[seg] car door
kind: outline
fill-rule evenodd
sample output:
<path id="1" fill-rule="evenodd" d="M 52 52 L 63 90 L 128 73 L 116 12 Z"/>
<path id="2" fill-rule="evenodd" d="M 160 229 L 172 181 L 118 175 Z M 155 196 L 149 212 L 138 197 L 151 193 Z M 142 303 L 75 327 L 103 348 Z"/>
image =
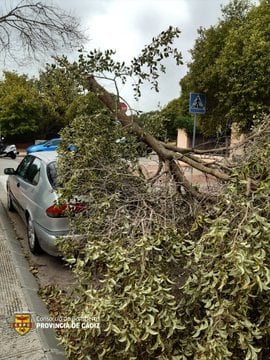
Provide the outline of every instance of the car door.
<path id="1" fill-rule="evenodd" d="M 15 192 L 14 196 L 16 197 L 19 207 L 19 211 L 24 215 L 26 209 L 32 211 L 30 212 L 35 212 L 35 199 L 37 191 L 37 185 L 39 181 L 40 172 L 41 166 L 41 160 L 35 157 L 31 156 L 27 156 L 24 162 L 18 168 L 16 171 L 16 181 Z"/>
<path id="2" fill-rule="evenodd" d="M 23 203 L 22 198 L 21 188 L 21 184 L 28 168 L 33 160 L 33 156 L 27 155 L 21 162 L 18 166 L 16 170 L 15 174 L 9 177 L 9 183 L 8 185 L 14 202 L 17 209 L 20 213 L 23 212 L 22 203 Z"/>

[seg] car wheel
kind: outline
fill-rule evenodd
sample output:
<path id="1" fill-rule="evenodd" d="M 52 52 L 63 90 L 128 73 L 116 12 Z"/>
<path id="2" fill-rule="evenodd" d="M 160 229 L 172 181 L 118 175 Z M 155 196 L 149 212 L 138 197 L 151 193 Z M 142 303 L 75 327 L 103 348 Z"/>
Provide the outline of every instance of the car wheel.
<path id="1" fill-rule="evenodd" d="M 35 233 L 33 222 L 30 216 L 28 216 L 27 221 L 27 235 L 29 248 L 32 253 L 37 255 L 38 254 L 42 253 L 42 251 Z"/>
<path id="2" fill-rule="evenodd" d="M 11 159 L 16 159 L 16 154 L 12 152 L 11 155 Z"/>
<path id="3" fill-rule="evenodd" d="M 8 210 L 12 212 L 16 210 L 15 209 L 12 201 L 11 196 L 8 190 L 7 192 L 7 206 Z"/>

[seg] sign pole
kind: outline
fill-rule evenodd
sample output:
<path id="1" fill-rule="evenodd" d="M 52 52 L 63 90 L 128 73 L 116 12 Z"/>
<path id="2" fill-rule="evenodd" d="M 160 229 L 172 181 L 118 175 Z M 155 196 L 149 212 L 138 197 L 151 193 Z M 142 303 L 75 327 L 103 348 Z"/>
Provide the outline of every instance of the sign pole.
<path id="1" fill-rule="evenodd" d="M 194 116 L 193 132 L 192 147 L 193 150 L 195 147 L 196 131 L 197 115 L 197 113 L 195 113 Z"/>
<path id="2" fill-rule="evenodd" d="M 197 115 L 197 114 L 195 111 L 194 116 L 193 131 L 192 145 L 192 149 L 193 151 L 195 147 L 196 131 Z M 193 167 L 191 167 L 191 184 L 193 180 Z"/>
<path id="3" fill-rule="evenodd" d="M 192 148 L 194 151 L 195 146 L 196 136 L 197 114 L 204 114 L 206 111 L 206 99 L 205 94 L 199 93 L 190 93 L 189 104 L 189 112 L 193 114 L 194 114 L 193 134 L 192 143 Z M 191 167 L 191 183 L 193 180 L 193 167 Z"/>

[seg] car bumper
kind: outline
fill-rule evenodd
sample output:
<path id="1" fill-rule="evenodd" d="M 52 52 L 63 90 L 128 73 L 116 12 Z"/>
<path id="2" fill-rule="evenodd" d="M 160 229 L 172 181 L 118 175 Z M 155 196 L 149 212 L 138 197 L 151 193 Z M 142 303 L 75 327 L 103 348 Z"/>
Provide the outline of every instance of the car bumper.
<path id="1" fill-rule="evenodd" d="M 47 229 L 41 226 L 37 223 L 34 224 L 35 230 L 35 232 L 39 242 L 41 248 L 47 253 L 53 256 L 61 256 L 62 254 L 61 252 L 56 245 L 56 242 L 57 238 L 64 236 L 68 237 L 68 231 L 50 231 Z"/>

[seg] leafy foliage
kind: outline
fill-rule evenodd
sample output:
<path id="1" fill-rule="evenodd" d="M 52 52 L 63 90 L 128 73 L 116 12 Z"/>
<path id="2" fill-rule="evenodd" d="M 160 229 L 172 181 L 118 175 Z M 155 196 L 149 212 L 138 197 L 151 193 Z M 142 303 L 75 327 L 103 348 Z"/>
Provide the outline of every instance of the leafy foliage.
<path id="1" fill-rule="evenodd" d="M 32 133 L 38 129 L 38 123 L 41 117 L 41 108 L 39 103 L 37 102 L 38 92 L 33 81 L 28 79 L 27 76 L 9 72 L 4 72 L 4 80 L 0 84 L 0 121 L 2 134 L 7 135 L 14 135 L 19 134 Z"/>
<path id="2" fill-rule="evenodd" d="M 183 289 L 183 296 L 180 301 L 181 307 L 180 317 L 186 327 L 185 340 L 181 341 L 187 359 L 265 359 L 269 353 L 269 327 L 270 315 L 268 303 L 269 299 L 270 272 L 269 249 L 270 229 L 269 194 L 270 174 L 269 119 L 262 137 L 248 147 L 239 167 L 235 171 L 235 176 L 222 197 L 215 207 L 207 213 L 197 217 L 190 238 L 187 238 L 183 248 L 187 259 L 186 271 L 190 274 Z M 250 186 L 250 179 L 257 179 L 258 186 L 252 190 Z"/>
<path id="3" fill-rule="evenodd" d="M 218 24 L 207 29 L 200 29 L 198 38 L 192 51 L 192 61 L 189 65 L 189 72 L 180 82 L 182 89 L 181 99 L 183 106 L 182 110 L 188 112 L 187 106 L 189 93 L 194 91 L 205 93 L 207 100 L 207 109 L 206 114 L 200 117 L 200 126 L 205 134 L 214 134 L 218 131 L 228 130 L 233 122 L 237 122 L 244 131 L 248 130 L 252 124 L 255 117 L 269 110 L 269 87 L 267 83 L 270 75 L 268 67 L 270 47 L 269 35 L 270 31 L 270 25 L 269 1 L 261 1 L 258 6 L 251 6 L 247 0 L 234 0 L 223 9 L 223 17 Z"/>
<path id="4" fill-rule="evenodd" d="M 101 329 L 88 330 L 83 336 L 78 330 L 65 333 L 62 339 L 66 346 L 69 356 L 84 359 L 87 355 L 91 358 L 120 358 L 125 359 L 158 356 L 162 359 L 163 354 L 174 354 L 175 350 L 172 344 L 177 342 L 176 332 L 180 324 L 176 316 L 178 306 L 172 290 L 176 288 L 173 280 L 178 281 L 177 267 L 181 271 L 181 255 L 179 238 L 181 234 L 179 221 L 186 217 L 186 227 L 191 216 L 189 205 L 175 192 L 170 193 L 167 186 L 152 191 L 130 161 L 123 160 L 119 146 L 114 140 L 123 134 L 119 134 L 119 126 L 105 114 L 97 115 L 90 118 L 78 118 L 70 127 L 62 132 L 63 144 L 73 141 L 78 150 L 75 154 L 62 150 L 66 161 L 59 161 L 60 176 L 65 182 L 64 198 L 68 198 L 75 194 L 85 199 L 89 199 L 86 212 L 76 217 L 71 217 L 71 227 L 80 233 L 79 241 L 59 241 L 60 247 L 65 254 L 67 262 L 71 264 L 80 284 L 66 305 L 66 310 L 70 315 L 96 317 L 100 319 Z M 92 142 L 86 141 L 91 133 Z M 173 339 L 167 342 L 167 337 Z"/>
<path id="5" fill-rule="evenodd" d="M 157 111 L 151 111 L 153 112 L 144 113 L 139 116 L 136 120 L 137 123 L 148 132 L 157 138 L 163 141 L 167 140 L 167 119 L 163 116 L 161 112 Z"/>
<path id="6" fill-rule="evenodd" d="M 39 79 L 29 78 L 25 75 L 19 75 L 14 72 L 4 72 L 4 78 L 0 83 L 1 94 L 0 95 L 0 115 L 1 131 L 5 136 L 18 135 L 28 135 L 31 139 L 34 135 L 43 138 L 54 136 L 75 117 L 81 114 L 92 114 L 98 109 L 105 108 L 93 93 L 84 93 L 81 86 L 72 74 L 65 73 L 64 69 L 53 64 L 46 66 L 44 70 L 40 73 Z"/>
<path id="7" fill-rule="evenodd" d="M 141 86 L 144 82 L 148 82 L 155 91 L 159 91 L 158 80 L 161 73 L 165 73 L 166 69 L 164 62 L 168 57 L 173 57 L 177 65 L 182 65 L 182 57 L 181 53 L 177 48 L 173 47 L 173 41 L 180 36 L 180 30 L 171 26 L 166 31 L 162 31 L 158 36 L 153 38 L 151 44 L 146 46 L 138 57 L 134 58 L 129 65 L 124 62 L 114 61 L 115 51 L 110 49 L 103 51 L 95 49 L 86 54 L 81 49 L 78 62 L 70 64 L 66 56 L 57 57 L 58 65 L 72 73 L 76 73 L 78 78 L 81 78 L 82 84 L 87 84 L 87 76 L 93 75 L 97 78 L 105 79 L 114 82 L 116 95 L 119 101 L 119 83 L 125 84 L 128 78 L 132 77 L 134 79 L 133 86 L 135 99 L 141 97 Z"/>
<path id="8" fill-rule="evenodd" d="M 185 129 L 187 133 L 191 134 L 193 130 L 193 120 L 190 115 L 186 115 L 186 111 L 183 111 L 183 106 L 180 98 L 176 99 L 174 99 L 167 104 L 161 111 L 161 114 L 166 118 L 165 123 L 166 127 L 167 135 L 170 139 L 175 139 L 177 135 L 177 128 L 181 128 Z"/>
<path id="9" fill-rule="evenodd" d="M 47 64 L 44 70 L 39 75 L 38 85 L 40 101 L 42 105 L 42 109 L 43 121 L 40 125 L 39 131 L 44 134 L 57 133 L 75 117 L 79 114 L 93 112 L 98 108 L 102 108 L 101 104 L 96 99 L 93 94 L 86 94 L 84 93 L 80 84 L 77 80 L 75 74 L 65 72 L 65 69 L 55 64 Z"/>
<path id="10" fill-rule="evenodd" d="M 270 257 L 268 244 L 270 235 L 269 218 L 270 153 L 269 140 L 269 118 L 266 123 L 259 139 L 250 143 L 226 190 L 213 206 L 203 208 L 187 202 L 173 187 L 151 187 L 140 177 L 130 161 L 124 161 L 115 139 L 120 136 L 118 124 L 109 115 L 105 114 L 76 119 L 71 126 L 63 131 L 64 146 L 61 154 L 68 160 L 59 162 L 60 174 L 66 185 L 62 196 L 67 199 L 74 194 L 88 200 L 85 212 L 71 217 L 72 227 L 82 235 L 78 238 L 59 240 L 59 245 L 77 277 L 78 285 L 69 298 L 63 300 L 64 315 L 70 316 L 99 318 L 101 327 L 97 329 L 70 329 L 60 336 L 70 358 L 88 359 L 143 359 L 264 359 L 268 351 L 270 315 L 269 311 Z M 65 146 L 72 141 L 78 149 L 77 153 L 65 152 Z M 90 133 L 92 142 L 85 142 Z"/>

